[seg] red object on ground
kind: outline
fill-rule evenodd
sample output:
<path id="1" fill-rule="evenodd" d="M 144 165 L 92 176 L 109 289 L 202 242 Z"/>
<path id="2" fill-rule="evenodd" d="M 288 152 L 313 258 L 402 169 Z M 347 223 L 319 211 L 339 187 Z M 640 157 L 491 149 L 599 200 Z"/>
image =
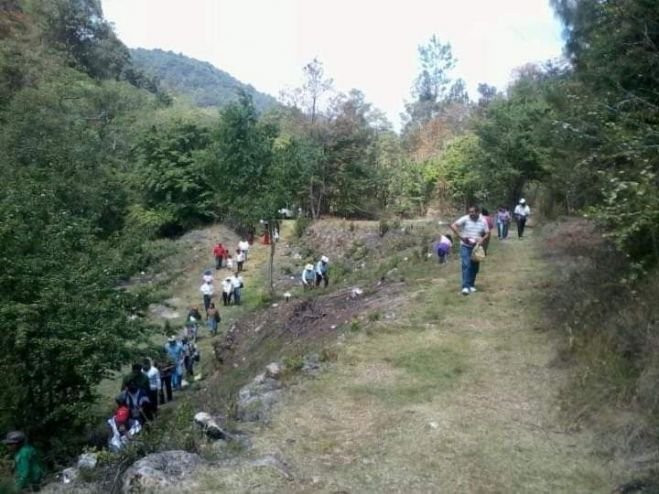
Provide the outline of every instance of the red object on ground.
<path id="1" fill-rule="evenodd" d="M 263 234 L 263 244 L 266 245 L 270 245 L 270 236 L 268 232 L 267 232 Z"/>

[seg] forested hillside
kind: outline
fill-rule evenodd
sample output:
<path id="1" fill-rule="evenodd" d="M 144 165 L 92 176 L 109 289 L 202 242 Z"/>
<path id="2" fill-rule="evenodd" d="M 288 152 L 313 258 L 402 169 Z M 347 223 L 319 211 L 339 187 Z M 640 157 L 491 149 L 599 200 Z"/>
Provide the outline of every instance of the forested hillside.
<path id="1" fill-rule="evenodd" d="M 252 231 L 262 220 L 274 220 L 280 208 L 299 209 L 308 222 L 325 216 L 378 220 L 382 236 L 402 219 L 428 216 L 445 221 L 469 204 L 511 207 L 524 195 L 545 220 L 567 215 L 583 217 L 603 241 L 593 251 L 580 247 L 568 253 L 577 269 L 546 302 L 565 347 L 565 359 L 581 369 L 574 383 L 592 399 L 580 409 L 581 417 L 608 402 L 639 410 L 646 422 L 642 437 L 657 442 L 659 353 L 656 275 L 659 253 L 659 10 L 653 0 L 553 0 L 554 9 L 565 25 L 565 60 L 519 68 L 507 89 L 480 84 L 478 101 L 469 100 L 464 81 L 453 77 L 455 62 L 449 40 L 433 36 L 418 51 L 419 70 L 406 101 L 405 125 L 399 134 L 361 90 L 338 91 L 318 59 L 302 67 L 303 83 L 276 102 L 209 65 L 163 51 L 128 50 L 104 18 L 99 0 L 9 0 L 0 5 L 0 303 L 0 365 L 4 386 L 0 395 L 0 432 L 19 427 L 54 456 L 77 452 L 89 428 L 97 422 L 98 384 L 137 356 L 143 356 L 163 328 L 151 326 L 145 314 L 154 290 L 121 288 L 130 277 L 159 261 L 165 241 L 198 226 L 220 221 L 242 232 Z M 216 115 L 199 107 L 220 106 Z"/>
<path id="2" fill-rule="evenodd" d="M 260 92 L 248 84 L 242 83 L 224 71 L 217 68 L 209 63 L 200 61 L 183 55 L 157 49 L 150 50 L 138 48 L 130 50 L 133 61 L 138 68 L 150 76 L 155 78 L 164 89 L 173 94 L 187 98 L 191 104 L 201 107 L 222 107 L 238 100 L 239 93 L 243 91 L 251 96 L 258 111 L 263 111 L 275 106 L 278 102 L 271 96 Z"/>

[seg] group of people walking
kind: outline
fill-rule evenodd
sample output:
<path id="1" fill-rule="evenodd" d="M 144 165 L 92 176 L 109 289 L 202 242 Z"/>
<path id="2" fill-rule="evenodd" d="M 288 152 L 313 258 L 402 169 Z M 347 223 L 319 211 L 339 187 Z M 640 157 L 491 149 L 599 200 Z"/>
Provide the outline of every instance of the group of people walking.
<path id="1" fill-rule="evenodd" d="M 450 225 L 451 233 L 442 234 L 435 245 L 435 249 L 440 263 L 446 262 L 453 245 L 453 235 L 460 239 L 461 279 L 461 294 L 468 295 L 476 292 L 476 278 L 480 269 L 480 263 L 486 255 L 492 230 L 496 224 L 497 237 L 501 240 L 507 240 L 510 223 L 514 220 L 517 224 L 518 238 L 522 240 L 527 220 L 532 213 L 524 198 L 521 198 L 511 214 L 507 207 L 500 205 L 494 218 L 490 216 L 489 212 L 474 205 L 469 207 L 466 215 L 459 218 Z"/>

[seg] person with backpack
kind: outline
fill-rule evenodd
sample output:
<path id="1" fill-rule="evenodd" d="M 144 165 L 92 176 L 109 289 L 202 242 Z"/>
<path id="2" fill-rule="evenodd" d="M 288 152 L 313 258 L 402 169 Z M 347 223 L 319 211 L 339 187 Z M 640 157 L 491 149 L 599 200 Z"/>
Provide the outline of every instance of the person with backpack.
<path id="1" fill-rule="evenodd" d="M 6 445 L 13 454 L 15 481 L 15 486 L 18 491 L 30 489 L 34 492 L 39 491 L 44 474 L 44 468 L 36 451 L 27 441 L 26 435 L 21 431 L 13 431 L 8 433 L 2 443 Z"/>
<path id="2" fill-rule="evenodd" d="M 151 411 L 150 401 L 148 395 L 135 381 L 131 381 L 123 392 L 123 402 L 128 408 L 130 412 L 130 417 L 133 421 L 137 421 L 143 426 L 147 420 L 152 420 L 153 418 Z"/>
<path id="3" fill-rule="evenodd" d="M 221 318 L 219 312 L 214 303 L 211 303 L 207 315 L 207 322 L 209 329 L 210 334 L 213 336 L 217 335 L 218 328 L 219 322 L 220 324 Z M 224 290 L 223 292 L 223 298 L 224 296 Z"/>

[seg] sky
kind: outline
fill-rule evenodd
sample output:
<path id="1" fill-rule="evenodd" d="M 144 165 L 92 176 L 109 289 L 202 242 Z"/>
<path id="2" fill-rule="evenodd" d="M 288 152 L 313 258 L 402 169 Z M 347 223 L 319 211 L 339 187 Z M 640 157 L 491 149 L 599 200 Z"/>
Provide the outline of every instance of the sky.
<path id="1" fill-rule="evenodd" d="M 120 38 L 128 47 L 157 48 L 169 50 L 208 62 L 262 91 L 277 97 L 280 91 L 301 85 L 302 67 L 315 57 L 323 63 L 326 75 L 333 78 L 336 90 L 345 91 L 355 88 L 364 92 L 367 101 L 385 112 L 397 128 L 405 100 L 410 100 L 412 84 L 419 71 L 418 47 L 435 35 L 444 43 L 449 42 L 458 61 L 453 76 L 465 79 L 471 98 L 477 98 L 477 84 L 483 81 L 504 90 L 515 68 L 530 62 L 540 62 L 561 56 L 561 27 L 547 0 L 179 0 L 102 0 L 105 17 L 113 23 Z"/>

